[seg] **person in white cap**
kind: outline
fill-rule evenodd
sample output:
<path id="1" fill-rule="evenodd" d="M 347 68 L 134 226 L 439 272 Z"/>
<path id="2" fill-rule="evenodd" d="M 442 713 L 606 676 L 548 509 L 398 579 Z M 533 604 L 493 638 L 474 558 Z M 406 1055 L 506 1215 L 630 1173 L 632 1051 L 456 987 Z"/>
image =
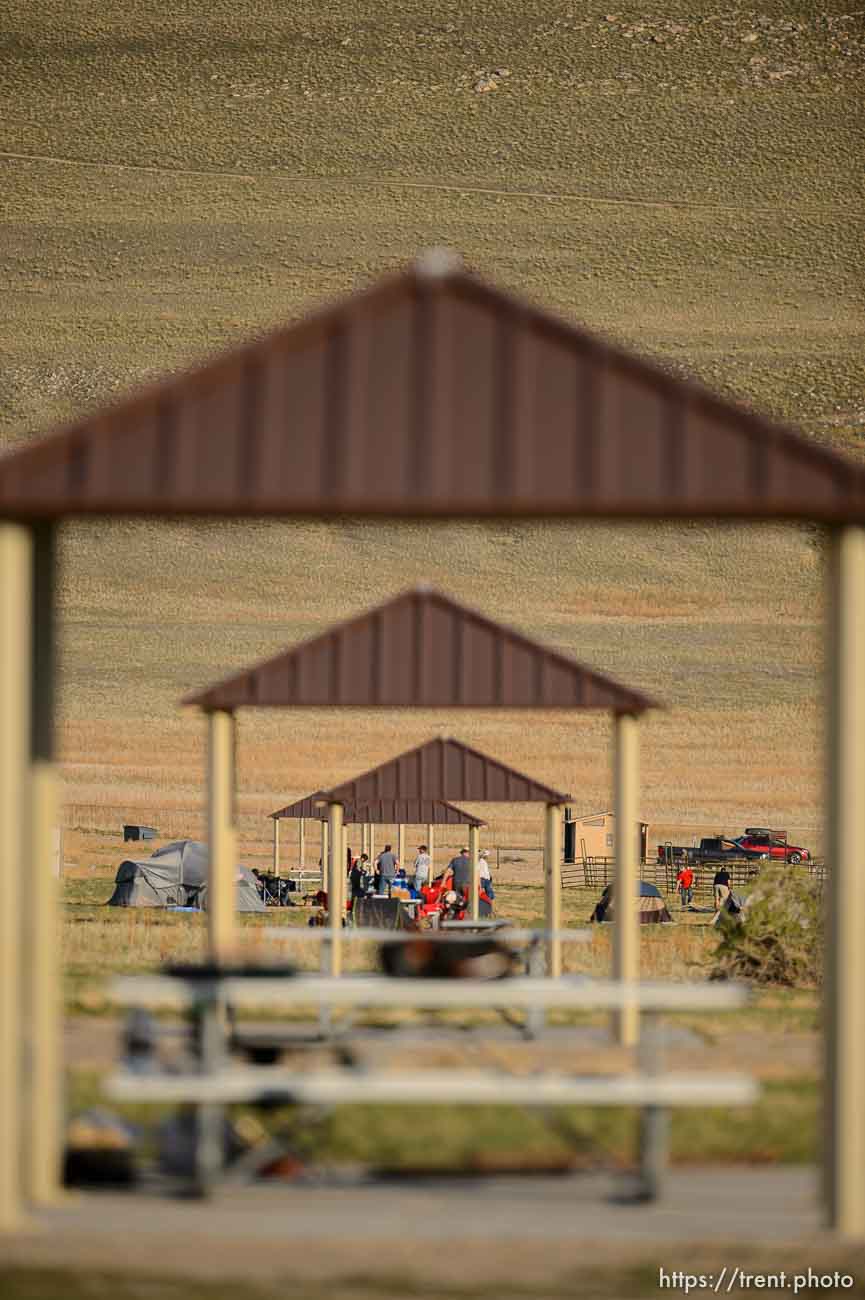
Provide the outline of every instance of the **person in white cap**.
<path id="1" fill-rule="evenodd" d="M 430 874 L 431 864 L 431 860 L 427 845 L 421 844 L 418 848 L 418 853 L 415 859 L 414 866 L 415 875 L 414 878 L 414 887 L 419 890 L 428 883 Z"/>
<path id="2" fill-rule="evenodd" d="M 480 886 L 482 891 L 484 891 L 491 900 L 494 898 L 494 892 L 492 884 L 491 870 L 489 862 L 489 850 L 482 850 L 479 855 L 479 866 Z"/>

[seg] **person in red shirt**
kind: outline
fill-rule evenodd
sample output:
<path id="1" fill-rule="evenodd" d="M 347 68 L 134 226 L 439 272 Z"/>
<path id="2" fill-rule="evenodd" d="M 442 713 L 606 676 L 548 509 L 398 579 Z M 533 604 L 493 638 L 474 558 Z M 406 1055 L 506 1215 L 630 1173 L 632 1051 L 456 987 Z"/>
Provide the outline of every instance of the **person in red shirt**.
<path id="1" fill-rule="evenodd" d="M 679 872 L 676 879 L 676 889 L 680 893 L 681 905 L 681 909 L 684 910 L 690 905 L 693 897 L 694 873 L 690 866 L 683 866 Z"/>

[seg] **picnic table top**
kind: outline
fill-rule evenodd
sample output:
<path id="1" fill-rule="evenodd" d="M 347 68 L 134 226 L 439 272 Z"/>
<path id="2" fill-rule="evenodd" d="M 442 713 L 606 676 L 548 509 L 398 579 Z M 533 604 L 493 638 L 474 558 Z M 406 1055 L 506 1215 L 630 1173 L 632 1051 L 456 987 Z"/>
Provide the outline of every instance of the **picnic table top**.
<path id="1" fill-rule="evenodd" d="M 399 978 L 375 974 L 333 976 L 302 974 L 271 977 L 257 973 L 254 977 L 231 976 L 206 979 L 171 976 L 123 976 L 113 979 L 110 990 L 115 1001 L 128 1006 L 171 1006 L 182 1009 L 217 996 L 234 1006 L 285 1008 L 303 1006 L 415 1008 L 419 1009 L 476 1008 L 614 1010 L 632 1004 L 644 1011 L 703 1011 L 733 1009 L 745 1005 L 750 994 L 744 986 L 724 983 L 697 984 L 596 980 L 583 976 L 563 976 L 557 979 L 527 976 L 490 979 Z"/>

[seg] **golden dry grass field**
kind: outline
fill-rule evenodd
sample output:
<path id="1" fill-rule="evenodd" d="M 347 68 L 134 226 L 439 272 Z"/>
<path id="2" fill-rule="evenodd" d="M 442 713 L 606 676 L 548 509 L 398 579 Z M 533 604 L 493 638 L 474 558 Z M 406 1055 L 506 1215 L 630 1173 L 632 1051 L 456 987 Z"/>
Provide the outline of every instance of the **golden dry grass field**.
<path id="1" fill-rule="evenodd" d="M 589 326 L 859 455 L 865 427 L 862 352 L 862 17 L 841 4 L 767 0 L 754 8 L 671 0 L 661 10 L 541 0 L 343 3 L 119 0 L 112 6 L 7 0 L 0 16 L 0 181 L 2 185 L 0 429 L 10 444 L 142 380 L 286 319 L 401 262 L 429 243 L 454 245 L 478 271 Z M 820 537 L 786 528 L 365 525 L 332 524 L 69 524 L 63 533 L 61 750 L 71 822 L 111 831 L 127 818 L 201 832 L 202 725 L 176 708 L 180 695 L 423 579 L 655 695 L 667 705 L 644 728 L 642 813 L 659 835 L 735 830 L 752 821 L 784 824 L 798 840 L 819 847 Z M 309 713 L 243 716 L 240 753 L 243 853 L 265 852 L 267 810 L 440 732 L 455 734 L 571 793 L 580 813 L 610 804 L 607 720 L 597 717 Z M 538 843 L 539 810 L 496 809 L 488 842 Z"/>
<path id="2" fill-rule="evenodd" d="M 161 373 L 286 321 L 403 263 L 424 246 L 448 244 L 488 278 L 861 459 L 865 445 L 863 109 L 865 18 L 844 0 L 665 0 L 663 5 L 586 0 L 176 0 L 2 0 L 0 13 L 0 447 L 9 447 Z M 641 810 L 653 841 L 780 823 L 797 842 L 821 849 L 821 536 L 812 530 L 776 527 L 342 522 L 68 524 L 62 530 L 60 745 L 66 802 L 65 959 L 71 1109 L 102 1103 L 98 1077 L 118 1043 L 104 978 L 202 951 L 203 919 L 105 909 L 126 820 L 150 823 L 169 838 L 203 834 L 203 726 L 178 708 L 179 697 L 423 579 L 663 701 L 643 725 Z M 435 734 L 452 734 L 571 794 L 578 814 L 610 806 L 609 720 L 594 716 L 304 711 L 241 716 L 239 749 L 241 858 L 255 866 L 267 859 L 270 809 L 370 766 Z M 713 1066 L 752 1068 L 766 1087 L 760 1103 L 732 1123 L 722 1110 L 676 1117 L 674 1159 L 814 1162 L 818 1147 L 817 993 L 812 989 L 762 993 L 740 1017 L 688 1023 Z M 607 1110 L 569 1114 L 560 1133 L 521 1112 L 485 1111 L 476 1122 L 433 1107 L 425 1129 L 408 1108 L 347 1109 L 314 1139 L 324 1160 L 413 1162 L 424 1143 L 445 1167 L 499 1160 L 630 1159 L 634 1116 Z M 473 808 L 491 822 L 482 842 L 505 849 L 497 877 L 499 911 L 527 924 L 541 919 L 539 807 Z M 0 1288 L 17 1300 L 170 1294 L 146 1279 L 0 1269 Z M 702 914 L 641 937 L 643 971 L 660 978 L 699 975 L 715 942 Z M 598 1296 L 656 1294 L 656 1271 L 619 1257 L 619 1245 L 577 1291 Z M 396 1280 L 380 1288 L 355 1281 L 327 1294 L 481 1295 L 470 1278 L 453 1291 Z M 306 919 L 288 911 L 242 923 L 248 951 L 277 953 L 264 928 Z M 568 953 L 570 969 L 606 970 L 609 934 Z M 567 892 L 564 921 L 581 925 L 596 892 Z M 227 1288 L 184 1281 L 177 1294 L 219 1300 Z M 523 1290 L 517 1280 L 503 1295 L 574 1294 L 572 1283 Z M 316 1297 L 324 1288 L 288 1280 L 280 1294 Z M 294 858 L 294 828 L 284 828 L 284 865 Z M 772 1266 L 796 1267 L 798 1248 Z"/>

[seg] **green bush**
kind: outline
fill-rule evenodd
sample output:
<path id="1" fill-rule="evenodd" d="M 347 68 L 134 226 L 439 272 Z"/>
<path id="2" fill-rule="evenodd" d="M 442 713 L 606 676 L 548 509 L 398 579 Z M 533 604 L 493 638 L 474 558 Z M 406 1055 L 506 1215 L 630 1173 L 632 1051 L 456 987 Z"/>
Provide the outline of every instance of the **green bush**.
<path id="1" fill-rule="evenodd" d="M 711 960 L 713 977 L 746 979 L 760 983 L 794 987 L 819 983 L 821 976 L 824 934 L 822 891 L 817 880 L 804 870 L 788 866 L 764 868 L 747 898 L 743 911 L 737 916 L 722 913 L 719 929 L 719 941 Z"/>

